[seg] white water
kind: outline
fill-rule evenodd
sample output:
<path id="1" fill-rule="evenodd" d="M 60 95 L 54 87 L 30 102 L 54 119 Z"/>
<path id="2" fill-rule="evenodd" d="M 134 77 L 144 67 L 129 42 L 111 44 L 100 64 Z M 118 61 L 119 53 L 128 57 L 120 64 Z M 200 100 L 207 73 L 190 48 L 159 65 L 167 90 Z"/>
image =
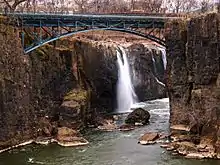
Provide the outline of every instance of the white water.
<path id="1" fill-rule="evenodd" d="M 155 61 L 153 54 L 152 57 L 151 55 L 154 69 L 154 73 L 155 75 L 157 71 Z M 165 86 L 165 84 L 158 80 L 158 78 L 154 75 L 153 75 L 157 83 L 163 86 Z M 162 54 L 163 54 L 163 53 L 162 52 Z"/>
<path id="2" fill-rule="evenodd" d="M 166 49 L 164 48 L 159 48 L 160 52 L 161 50 L 163 63 L 164 67 L 164 70 L 166 70 L 167 64 L 166 51 Z"/>
<path id="3" fill-rule="evenodd" d="M 121 50 L 122 54 L 120 54 L 120 51 L 117 51 L 117 57 L 118 69 L 118 73 L 117 92 L 117 112 L 120 113 L 124 113 L 130 111 L 131 107 L 137 102 L 137 97 L 134 91 L 133 85 L 131 80 L 130 69 L 127 57 L 125 50 L 121 47 L 119 49 Z"/>

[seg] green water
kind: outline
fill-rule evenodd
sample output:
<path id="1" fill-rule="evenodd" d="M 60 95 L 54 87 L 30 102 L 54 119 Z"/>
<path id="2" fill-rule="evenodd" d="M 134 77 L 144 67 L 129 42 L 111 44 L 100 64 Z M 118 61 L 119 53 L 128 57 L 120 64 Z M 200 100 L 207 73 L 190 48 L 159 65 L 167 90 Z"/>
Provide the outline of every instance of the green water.
<path id="1" fill-rule="evenodd" d="M 66 148 L 53 144 L 47 146 L 37 145 L 31 145 L 16 149 L 0 154 L 0 165 L 72 165 L 220 165 L 220 160 L 193 160 L 185 159 L 182 157 L 177 156 L 173 156 L 168 152 L 161 148 L 158 144 L 154 145 L 144 146 L 137 144 L 138 139 L 143 133 L 151 131 L 167 132 L 169 125 L 168 121 L 169 119 L 169 108 L 167 100 L 163 99 L 164 100 L 160 100 L 149 102 L 146 106 L 147 109 L 150 110 L 151 115 L 151 119 L 150 124 L 144 127 L 139 128 L 130 132 L 121 132 L 117 131 L 113 132 L 103 132 L 92 130 L 86 133 L 86 137 L 90 142 L 89 146 L 77 147 L 76 148 L 72 147 Z"/>

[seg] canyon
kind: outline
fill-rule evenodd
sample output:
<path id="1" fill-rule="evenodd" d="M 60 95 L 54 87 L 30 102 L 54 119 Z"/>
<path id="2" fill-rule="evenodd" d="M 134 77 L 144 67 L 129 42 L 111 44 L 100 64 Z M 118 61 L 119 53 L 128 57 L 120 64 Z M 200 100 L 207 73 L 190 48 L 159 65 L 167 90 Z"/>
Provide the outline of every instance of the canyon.
<path id="1" fill-rule="evenodd" d="M 116 62 L 117 58 L 116 53 L 117 45 L 120 44 L 127 49 L 129 62 L 133 68 L 132 69 L 135 73 L 134 79 L 136 79 L 134 86 L 140 101 L 166 97 L 166 91 L 165 87 L 158 83 L 157 80 L 164 81 L 164 71 L 161 51 L 155 46 L 149 46 L 139 43 L 134 44 L 129 41 L 126 46 L 119 42 L 119 43 L 96 41 L 87 37 L 79 37 L 63 39 L 53 43 L 46 45 L 27 55 L 23 53 L 19 38 L 19 30 L 7 24 L 7 18 L 1 18 L 1 57 L 1 95 L 0 99 L 1 109 L 0 117 L 1 121 L 0 133 L 0 149 L 4 149 L 32 139 L 37 139 L 53 138 L 57 136 L 58 128 L 65 127 L 80 131 L 91 125 L 98 126 L 103 118 L 98 115 L 109 112 L 113 112 L 116 108 L 116 87 L 118 71 Z"/>
<path id="2" fill-rule="evenodd" d="M 117 107 L 116 92 L 118 76 L 117 59 L 117 51 L 118 45 L 122 46 L 126 51 L 132 72 L 131 77 L 139 102 L 169 97 L 170 101 L 170 136 L 173 140 L 170 147 L 178 151 L 184 147 L 184 153 L 178 153 L 186 156 L 192 153 L 199 154 L 212 154 L 206 158 L 220 158 L 220 83 L 219 24 L 220 14 L 212 13 L 185 20 L 176 20 L 166 23 L 165 35 L 167 47 L 166 51 L 167 65 L 165 65 L 163 52 L 159 46 L 149 42 L 123 35 L 116 35 L 117 39 L 100 35 L 94 37 L 90 34 L 72 37 L 59 40 L 41 47 L 27 55 L 23 53 L 19 36 L 19 29 L 12 27 L 7 18 L 1 18 L 0 27 L 0 111 L 0 150 L 31 140 L 54 139 L 59 142 L 66 139 L 58 136 L 70 134 L 78 136 L 80 132 L 89 127 L 98 127 L 105 122 L 105 114 L 113 113 Z M 204 151 L 197 153 L 199 149 Z M 75 131 L 69 131 L 68 128 Z M 80 139 L 86 143 L 87 141 Z"/>

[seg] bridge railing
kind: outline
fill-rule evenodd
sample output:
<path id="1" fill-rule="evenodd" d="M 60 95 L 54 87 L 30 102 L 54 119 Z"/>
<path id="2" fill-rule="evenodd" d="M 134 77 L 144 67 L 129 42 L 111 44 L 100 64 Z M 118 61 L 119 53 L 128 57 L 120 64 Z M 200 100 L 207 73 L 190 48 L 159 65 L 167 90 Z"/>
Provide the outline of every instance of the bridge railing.
<path id="1" fill-rule="evenodd" d="M 126 15 L 136 16 L 134 15 L 143 16 L 150 16 L 167 17 L 185 17 L 186 14 L 184 13 L 157 13 L 139 12 L 105 12 L 97 12 L 99 13 L 93 12 L 82 12 L 84 13 L 69 11 L 34 11 L 20 10 L 16 10 L 13 12 L 12 12 L 7 8 L 0 7 L 0 14 L 2 15 L 6 15 L 11 14 L 9 15 L 18 14 L 36 14 L 53 15 L 73 15 L 77 14 L 90 15 L 123 15 L 127 16 Z"/>

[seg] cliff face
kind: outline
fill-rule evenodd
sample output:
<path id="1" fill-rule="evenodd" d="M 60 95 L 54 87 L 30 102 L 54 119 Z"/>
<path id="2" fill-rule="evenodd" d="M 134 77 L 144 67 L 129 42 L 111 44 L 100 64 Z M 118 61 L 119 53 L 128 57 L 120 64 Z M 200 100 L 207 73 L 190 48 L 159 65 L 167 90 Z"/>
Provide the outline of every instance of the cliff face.
<path id="1" fill-rule="evenodd" d="M 114 111 L 117 105 L 116 102 L 116 92 L 117 88 L 118 72 L 116 52 L 117 47 L 121 43 L 116 44 L 108 43 L 104 43 L 101 41 L 95 42 L 90 40 L 82 41 L 75 42 L 74 52 L 77 56 L 82 59 L 83 71 L 84 76 L 87 81 L 87 83 L 91 86 L 92 92 L 91 106 L 101 112 L 110 111 L 110 112 Z M 155 47 L 149 47 L 142 44 L 132 44 L 129 46 L 123 46 L 123 42 L 121 45 L 126 51 L 131 69 L 131 74 L 133 81 L 134 88 L 140 101 L 144 101 L 159 98 L 166 97 L 166 90 L 164 86 L 157 82 L 158 81 L 164 82 L 164 69 L 162 57 L 161 52 Z"/>
<path id="2" fill-rule="evenodd" d="M 167 24 L 166 35 L 167 52 L 168 58 L 167 81 L 167 86 L 169 91 L 171 111 L 171 126 L 179 125 L 182 124 L 190 128 L 190 132 L 200 136 L 199 143 L 202 144 L 209 144 L 214 145 L 215 152 L 220 153 L 220 72 L 220 47 L 219 43 L 220 39 L 220 19 L 219 21 L 220 16 L 216 14 L 210 14 L 206 16 L 200 16 L 187 21 L 174 21 Z"/>
<path id="3" fill-rule="evenodd" d="M 128 47 L 128 56 L 133 73 L 132 72 L 133 77 L 133 81 L 134 87 L 139 99 L 139 101 L 143 101 L 155 99 L 162 98 L 166 97 L 166 89 L 164 83 L 165 68 L 164 67 L 161 50 L 154 46 L 147 45 L 141 44 L 132 44 L 132 45 Z"/>
<path id="4" fill-rule="evenodd" d="M 0 30 L 0 42 L 1 40 L 0 49 L 0 104 L 0 149 L 17 143 L 23 140 L 27 140 L 32 136 L 34 135 L 31 128 L 35 127 L 35 116 L 34 109 L 31 105 L 29 96 L 31 88 L 30 75 L 29 77 L 30 69 L 29 61 L 28 57 L 23 55 L 19 40 L 19 33 L 13 28 L 4 24 L 1 21 Z M 0 19 L 4 22 L 5 20 Z"/>
<path id="5" fill-rule="evenodd" d="M 77 87 L 77 81 L 72 71 L 72 52 L 68 50 L 59 50 L 51 46 L 45 46 L 28 55 L 24 55 L 19 38 L 19 31 L 6 23 L 9 21 L 4 18 L 1 18 L 0 27 L 0 39 L 1 43 L 0 48 L 0 124 L 0 149 L 4 148 L 41 136 L 52 136 L 56 132 L 56 128 L 61 122 L 60 118 L 59 107 L 62 103 L 64 96 L 71 90 Z"/>
<path id="6" fill-rule="evenodd" d="M 88 124 L 96 124 L 97 120 L 97 112 L 113 111 L 116 106 L 116 87 L 118 76 L 116 52 L 117 44 L 110 43 L 105 44 L 101 41 L 66 39 L 58 41 L 52 45 L 45 45 L 27 55 L 24 54 L 21 46 L 21 42 L 19 38 L 19 30 L 7 24 L 8 20 L 1 18 L 0 27 L 0 39 L 1 43 L 0 48 L 0 140 L 0 150 L 31 139 L 35 139 L 39 137 L 56 137 L 59 127 L 66 127 L 77 130 L 81 129 Z M 137 44 L 126 48 L 128 53 L 128 57 L 134 71 L 134 85 L 140 100 L 144 100 L 162 97 L 165 95 L 165 88 L 160 85 L 156 82 L 155 76 L 161 81 L 163 81 L 163 72 L 161 54 L 155 51 L 151 51 L 142 44 Z"/>
<path id="7" fill-rule="evenodd" d="M 91 109 L 97 109 L 97 111 L 102 112 L 108 111 L 113 112 L 116 104 L 115 100 L 116 96 L 117 71 L 116 54 L 116 49 L 114 45 L 108 45 L 101 42 L 87 41 L 84 40 L 75 42 L 74 46 L 74 50 L 75 54 L 80 61 L 80 65 L 78 66 L 81 71 L 81 76 L 84 77 L 84 81 L 82 82 L 84 86 L 89 86 L 92 92 L 91 95 Z"/>

